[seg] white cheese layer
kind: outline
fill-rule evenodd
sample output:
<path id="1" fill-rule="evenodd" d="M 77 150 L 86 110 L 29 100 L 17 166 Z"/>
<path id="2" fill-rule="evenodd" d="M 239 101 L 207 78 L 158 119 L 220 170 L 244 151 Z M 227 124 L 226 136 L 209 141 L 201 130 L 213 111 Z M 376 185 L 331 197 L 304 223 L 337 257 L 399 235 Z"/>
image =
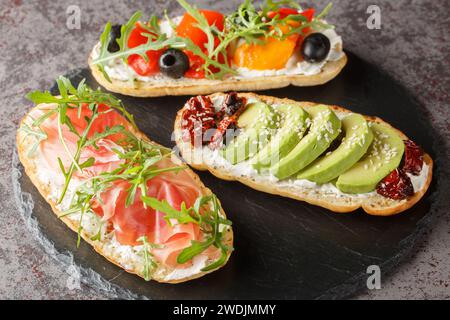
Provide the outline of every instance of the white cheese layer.
<path id="1" fill-rule="evenodd" d="M 414 189 L 414 193 L 420 190 L 424 187 L 427 180 L 428 175 L 429 171 L 429 166 L 424 162 L 420 172 L 419 175 L 416 176 L 412 174 L 408 173 L 407 174 L 410 179 Z"/>
<path id="2" fill-rule="evenodd" d="M 234 68 L 239 74 L 227 77 L 227 79 L 240 79 L 270 76 L 289 75 L 305 75 L 309 76 L 319 74 L 327 62 L 332 61 L 336 61 L 342 58 L 344 54 L 342 50 L 342 38 L 336 33 L 334 29 L 327 29 L 319 31 L 329 38 L 331 48 L 327 57 L 324 61 L 317 63 L 310 63 L 303 60 L 298 52 L 292 55 L 286 64 L 285 68 L 277 70 L 253 70 L 246 68 Z M 180 81 L 193 80 L 182 77 L 178 79 L 174 79 L 166 76 L 160 73 L 156 75 L 148 76 L 140 76 L 128 65 L 121 59 L 114 59 L 105 66 L 105 71 L 111 79 L 126 81 L 134 79 L 145 82 L 156 81 Z M 168 21 L 165 20 L 160 23 L 160 30 L 169 37 L 173 35 L 173 31 Z M 100 48 L 100 42 L 94 48 L 92 57 L 95 59 L 99 56 Z M 180 17 L 173 20 L 175 24 L 180 21 Z"/>
<path id="3" fill-rule="evenodd" d="M 305 179 L 287 179 L 281 180 L 269 173 L 258 173 L 251 165 L 249 161 L 244 161 L 234 165 L 229 162 L 220 154 L 219 150 L 211 150 L 207 145 L 198 150 L 194 151 L 196 155 L 195 161 L 201 161 L 211 167 L 219 167 L 236 177 L 243 177 L 250 178 L 257 182 L 265 183 L 269 183 L 277 187 L 284 188 L 288 188 L 296 190 L 301 194 L 307 189 L 311 189 L 325 195 L 333 195 L 337 197 L 347 197 L 357 199 L 365 198 L 377 195 L 376 190 L 369 193 L 355 194 L 351 194 L 342 192 L 332 183 L 319 184 Z M 414 192 L 421 190 L 424 186 L 427 178 L 429 169 L 428 165 L 424 162 L 420 173 L 417 177 L 408 173 L 414 188 Z M 198 157 L 199 154 L 201 158 Z"/>
<path id="4" fill-rule="evenodd" d="M 288 179 L 280 180 L 272 174 L 268 173 L 259 172 L 252 167 L 249 161 L 244 161 L 234 165 L 221 156 L 219 150 L 211 150 L 207 145 L 200 148 L 196 148 L 192 155 L 195 163 L 204 163 L 211 167 L 219 167 L 229 172 L 236 177 L 244 177 L 251 178 L 258 182 L 269 183 L 282 188 L 296 189 L 300 194 L 306 189 L 312 189 L 323 194 L 331 194 L 337 197 L 364 198 L 377 195 L 376 191 L 360 194 L 350 194 L 342 192 L 332 183 L 319 184 L 305 179 Z M 412 183 L 415 193 L 423 188 L 428 176 L 429 167 L 424 161 L 420 174 L 416 176 L 407 173 Z M 213 98 L 212 102 L 217 113 L 220 109 L 224 98 L 222 94 Z M 340 120 L 353 113 L 344 112 L 333 111 Z M 260 101 L 252 98 L 247 100 L 248 104 Z M 274 108 L 278 104 L 273 104 Z"/>

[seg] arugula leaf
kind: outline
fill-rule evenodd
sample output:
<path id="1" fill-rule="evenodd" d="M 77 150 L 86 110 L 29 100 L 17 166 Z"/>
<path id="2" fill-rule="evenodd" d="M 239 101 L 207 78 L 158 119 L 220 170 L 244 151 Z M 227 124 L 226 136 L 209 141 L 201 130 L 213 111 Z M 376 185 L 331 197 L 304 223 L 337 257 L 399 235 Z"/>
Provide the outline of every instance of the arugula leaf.
<path id="1" fill-rule="evenodd" d="M 142 236 L 136 240 L 139 242 L 142 242 L 143 246 L 142 253 L 144 259 L 144 263 L 143 274 L 145 280 L 147 281 L 151 280 L 153 273 L 157 266 L 156 262 L 154 261 L 153 256 L 150 249 L 154 248 L 154 245 L 150 244 L 146 236 Z"/>
<path id="2" fill-rule="evenodd" d="M 142 11 L 136 11 L 138 12 L 134 13 L 127 23 L 122 25 L 121 28 L 121 34 L 119 38 L 117 40 L 118 45 L 121 50 L 127 50 L 128 48 L 128 40 L 131 33 L 136 24 L 139 20 L 142 15 Z"/>
<path id="3" fill-rule="evenodd" d="M 177 257 L 177 263 L 180 264 L 186 263 L 188 261 L 200 254 L 208 248 L 214 243 L 214 239 L 209 239 L 209 240 L 202 242 L 197 241 L 193 241 L 191 242 L 191 246 L 184 249 L 181 252 Z"/>
<path id="4" fill-rule="evenodd" d="M 190 214 L 190 210 L 187 209 L 184 202 L 183 202 L 181 207 L 181 211 L 177 210 L 170 205 L 165 199 L 161 200 L 161 201 L 155 198 L 151 197 L 145 196 L 141 197 L 143 202 L 155 210 L 165 213 L 164 219 L 171 225 L 170 219 L 176 219 L 179 223 L 183 224 L 191 222 L 198 224 L 198 221 L 193 218 Z"/>
<path id="5" fill-rule="evenodd" d="M 28 158 L 34 155 L 40 143 L 48 138 L 47 134 L 42 129 L 38 128 L 33 128 L 29 125 L 25 123 L 24 123 L 20 129 L 21 131 L 25 132 L 26 136 L 33 136 L 35 139 L 35 141 L 29 150 L 27 154 Z"/>
<path id="6" fill-rule="evenodd" d="M 316 16 L 316 19 L 319 20 L 323 19 L 329 12 L 331 9 L 333 5 L 332 3 L 329 3 L 323 10 L 320 14 Z"/>
<path id="7" fill-rule="evenodd" d="M 99 57 L 104 57 L 108 55 L 108 46 L 111 39 L 110 33 L 111 31 L 111 24 L 109 21 L 105 26 L 104 30 L 101 35 L 100 38 L 100 50 Z M 111 82 L 111 80 L 108 74 L 105 69 L 103 64 L 99 64 L 98 67 L 101 72 L 107 81 Z"/>
<path id="8" fill-rule="evenodd" d="M 92 145 L 96 148 L 99 148 L 96 144 L 97 141 L 111 136 L 115 134 L 122 133 L 125 131 L 125 127 L 122 125 L 115 125 L 111 128 L 107 126 L 103 132 L 95 132 L 95 133 L 91 138 L 87 139 L 85 146 L 89 146 Z"/>

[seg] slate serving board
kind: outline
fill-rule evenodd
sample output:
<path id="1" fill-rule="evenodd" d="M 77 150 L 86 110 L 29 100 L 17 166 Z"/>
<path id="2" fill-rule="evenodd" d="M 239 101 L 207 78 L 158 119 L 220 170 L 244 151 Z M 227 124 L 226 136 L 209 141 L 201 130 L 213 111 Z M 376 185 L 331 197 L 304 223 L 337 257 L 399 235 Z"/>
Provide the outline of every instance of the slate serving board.
<path id="1" fill-rule="evenodd" d="M 366 286 L 368 265 L 379 265 L 383 275 L 392 272 L 410 253 L 418 236 L 431 221 L 427 216 L 431 205 L 430 196 L 435 188 L 434 183 L 420 203 L 402 214 L 392 217 L 372 217 L 360 210 L 349 214 L 337 214 L 321 208 L 297 201 L 256 191 L 239 183 L 223 181 L 206 172 L 199 172 L 201 179 L 219 197 L 228 216 L 233 222 L 235 237 L 235 251 L 226 267 L 204 277 L 187 283 L 175 285 L 146 282 L 136 276 L 128 274 L 107 261 L 84 242 L 76 249 L 76 234 L 71 231 L 51 213 L 51 209 L 25 175 L 20 180 L 22 191 L 31 193 L 35 204 L 33 213 L 45 235 L 54 243 L 57 250 L 73 252 L 75 263 L 86 268 L 90 268 L 115 285 L 152 299 L 242 299 L 265 298 L 281 299 L 342 298 L 351 296 Z M 322 86 L 306 88 L 290 87 L 260 93 L 302 101 L 312 101 L 339 105 L 360 113 L 379 116 L 403 131 L 433 156 L 432 142 L 435 134 L 422 108 L 407 91 L 381 70 L 348 52 L 349 62 L 345 69 L 336 79 Z M 153 140 L 166 146 L 173 146 L 171 135 L 176 112 L 189 97 L 134 98 L 121 96 L 128 110 L 134 114 L 138 127 Z M 71 71 L 67 76 L 76 84 L 84 77 L 88 84 L 94 87 L 98 86 L 87 68 Z"/>

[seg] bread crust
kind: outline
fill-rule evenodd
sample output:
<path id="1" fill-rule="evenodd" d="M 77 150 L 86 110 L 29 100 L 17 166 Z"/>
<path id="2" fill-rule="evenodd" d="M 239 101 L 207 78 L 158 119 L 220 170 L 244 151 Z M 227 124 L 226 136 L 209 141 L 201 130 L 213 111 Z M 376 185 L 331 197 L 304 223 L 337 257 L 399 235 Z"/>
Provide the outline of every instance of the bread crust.
<path id="1" fill-rule="evenodd" d="M 299 86 L 312 86 L 324 84 L 337 76 L 347 63 L 347 57 L 345 53 L 339 60 L 327 62 L 320 73 L 315 75 L 285 75 L 258 77 L 243 79 L 228 79 L 220 80 L 198 79 L 184 79 L 181 81 L 170 80 L 166 81 L 154 81 L 150 82 L 136 81 L 132 82 L 113 79 L 109 82 L 103 75 L 97 66 L 92 63 L 92 52 L 88 59 L 88 64 L 95 79 L 101 85 L 109 91 L 129 96 L 142 97 L 154 97 L 170 95 L 199 95 L 210 94 L 215 92 L 238 91 L 258 91 L 285 87 L 290 85 Z"/>
<path id="2" fill-rule="evenodd" d="M 28 117 L 28 113 L 21 121 L 16 136 L 16 140 L 18 155 L 26 173 L 41 195 L 50 205 L 54 214 L 58 217 L 63 213 L 57 207 L 55 202 L 51 200 L 51 190 L 49 186 L 42 183 L 38 176 L 39 167 L 36 159 L 27 155 L 29 146 L 31 142 L 29 137 L 20 129 Z M 132 268 L 128 268 L 123 265 L 112 256 L 105 251 L 105 243 L 108 239 L 94 241 L 83 229 L 80 233 L 82 238 L 93 247 L 96 252 L 103 256 L 112 263 L 128 272 L 144 278 L 142 272 L 135 266 Z M 202 272 L 186 277 L 174 280 L 165 280 L 164 276 L 168 274 L 171 270 L 167 269 L 160 265 L 158 268 L 163 268 L 162 273 L 155 272 L 155 276 L 151 279 L 163 283 L 170 283 L 174 284 L 196 279 L 219 269 L 227 263 L 231 254 L 231 250 L 227 254 L 226 262 L 220 267 L 206 272 Z M 212 194 L 212 191 L 203 184 L 198 176 L 189 168 L 185 168 L 186 171 L 193 179 L 200 188 L 201 194 L 205 195 Z M 73 232 L 78 232 L 79 227 L 79 223 L 72 220 L 65 216 L 60 218 Z M 233 242 L 233 233 L 232 228 L 229 228 L 224 237 L 224 244 L 232 248 Z M 151 141 L 141 132 L 137 130 L 131 130 L 138 137 Z M 225 213 L 221 207 L 221 214 L 226 217 Z M 44 105 L 38 105 L 31 111 Z M 176 161 L 182 162 L 177 157 Z"/>
<path id="3" fill-rule="evenodd" d="M 327 197 L 323 198 L 316 195 L 300 194 L 285 188 L 281 188 L 269 183 L 256 181 L 248 177 L 236 176 L 220 168 L 214 168 L 204 163 L 192 163 L 189 158 L 193 151 L 192 145 L 183 141 L 181 134 L 181 125 L 182 115 L 185 110 L 185 106 L 178 111 L 174 125 L 175 139 L 181 155 L 189 165 L 198 170 L 207 170 L 220 179 L 232 181 L 238 181 L 256 190 L 268 193 L 282 196 L 306 202 L 323 207 L 337 213 L 345 213 L 354 211 L 361 207 L 367 213 L 371 215 L 384 216 L 394 215 L 402 212 L 410 208 L 422 198 L 428 189 L 432 179 L 433 161 L 429 154 L 424 153 L 424 161 L 429 168 L 427 177 L 423 187 L 412 196 L 407 199 L 398 201 L 386 198 L 379 195 L 370 196 L 358 201 L 348 201 L 344 198 L 342 202 L 334 198 Z M 239 93 L 239 96 L 249 99 L 257 99 L 269 104 L 287 104 L 299 107 L 315 107 L 318 103 L 308 102 L 300 102 L 288 99 L 283 99 L 269 96 L 259 95 L 252 93 Z M 366 120 L 382 124 L 395 130 L 403 140 L 409 139 L 406 135 L 380 118 L 371 116 L 364 116 Z M 335 111 L 341 113 L 351 113 L 351 111 L 339 106 L 331 105 L 330 108 Z M 213 98 L 220 95 L 224 95 L 226 93 L 217 93 L 209 96 Z"/>

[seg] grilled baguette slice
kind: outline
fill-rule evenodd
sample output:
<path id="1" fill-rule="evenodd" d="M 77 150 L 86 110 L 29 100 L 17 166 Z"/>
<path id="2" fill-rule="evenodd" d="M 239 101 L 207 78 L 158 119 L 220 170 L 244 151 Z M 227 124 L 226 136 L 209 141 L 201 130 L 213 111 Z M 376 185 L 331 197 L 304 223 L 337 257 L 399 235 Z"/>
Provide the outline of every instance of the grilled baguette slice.
<path id="1" fill-rule="evenodd" d="M 344 194 L 340 195 L 322 193 L 313 188 L 295 188 L 286 185 L 280 186 L 270 182 L 265 181 L 261 182 L 247 176 L 235 175 L 230 169 L 225 166 L 211 166 L 201 161 L 202 158 L 197 156 L 195 150 L 189 142 L 183 141 L 181 127 L 182 115 L 186 109 L 183 107 L 178 111 L 174 126 L 176 143 L 181 155 L 189 165 L 198 170 L 207 170 L 220 179 L 238 181 L 252 188 L 260 191 L 283 196 L 317 205 L 338 213 L 351 212 L 361 207 L 366 212 L 371 215 L 387 216 L 397 214 L 410 208 L 420 200 L 426 192 L 431 182 L 432 178 L 433 161 L 428 154 L 424 154 L 424 162 L 428 167 L 428 173 L 425 182 L 420 190 L 416 190 L 415 194 L 407 199 L 403 200 L 395 200 L 387 198 L 376 193 L 371 193 L 363 197 L 353 196 Z M 285 104 L 297 107 L 305 106 L 312 107 L 318 104 L 310 102 L 299 102 L 288 99 L 283 99 L 251 93 L 240 93 L 239 96 L 249 99 L 258 100 L 270 104 Z M 394 128 L 378 117 L 364 116 L 368 121 L 382 124 L 393 128 L 404 141 L 409 138 L 399 130 Z M 337 114 L 350 114 L 351 111 L 341 107 L 335 106 L 328 106 Z M 209 96 L 213 99 L 218 98 L 225 93 L 217 93 Z"/>
<path id="2" fill-rule="evenodd" d="M 233 79 L 233 78 L 221 80 L 197 79 L 190 79 L 184 78 L 176 80 L 165 80 L 157 79 L 148 82 L 140 81 L 125 81 L 113 79 L 109 82 L 104 76 L 97 66 L 92 63 L 92 51 L 88 61 L 92 74 L 99 84 L 111 92 L 119 93 L 124 95 L 140 97 L 153 97 L 171 95 L 200 95 L 223 91 L 255 91 L 279 88 L 285 87 L 290 85 L 301 86 L 312 86 L 324 84 L 337 76 L 347 63 L 347 56 L 344 54 L 340 60 L 327 62 L 320 73 L 311 76 L 303 75 L 283 75 L 258 77 L 243 79 Z"/>
<path id="3" fill-rule="evenodd" d="M 51 207 L 55 215 L 60 216 L 62 213 L 56 204 L 55 194 L 55 190 L 58 186 L 50 179 L 44 179 L 40 173 L 40 162 L 43 155 L 39 152 L 29 155 L 30 148 L 35 142 L 35 138 L 21 129 L 26 124 L 30 124 L 31 119 L 28 113 L 20 123 L 16 138 L 17 147 L 19 158 L 24 168 L 25 172 L 38 190 Z M 133 255 L 124 255 L 122 249 L 116 246 L 119 244 L 111 237 L 106 237 L 100 240 L 92 240 L 93 234 L 90 234 L 83 228 L 81 232 L 81 237 L 88 243 L 100 254 L 108 260 L 128 272 L 143 277 L 143 265 L 142 260 L 129 258 Z M 169 276 L 175 270 L 159 264 L 152 278 L 158 282 L 171 283 L 179 283 L 198 278 L 218 269 L 205 272 L 201 272 L 199 267 L 191 273 L 180 276 Z M 207 195 L 212 193 L 200 180 L 198 176 L 190 169 L 186 168 L 187 172 L 199 186 L 202 194 Z M 78 219 L 74 220 L 68 216 L 64 216 L 60 218 L 72 231 L 78 232 L 80 224 Z M 233 233 L 231 228 L 228 228 L 224 238 L 224 244 L 231 247 L 233 243 Z M 136 136 L 150 141 L 142 132 L 136 131 L 132 131 Z M 35 108 L 47 109 L 53 105 L 50 104 L 39 104 Z M 172 161 L 177 164 L 181 164 L 180 158 L 172 157 Z M 225 214 L 221 207 L 221 213 L 225 218 Z M 230 250 L 226 259 L 228 260 L 231 254 Z M 213 262 L 206 260 L 206 264 Z"/>

